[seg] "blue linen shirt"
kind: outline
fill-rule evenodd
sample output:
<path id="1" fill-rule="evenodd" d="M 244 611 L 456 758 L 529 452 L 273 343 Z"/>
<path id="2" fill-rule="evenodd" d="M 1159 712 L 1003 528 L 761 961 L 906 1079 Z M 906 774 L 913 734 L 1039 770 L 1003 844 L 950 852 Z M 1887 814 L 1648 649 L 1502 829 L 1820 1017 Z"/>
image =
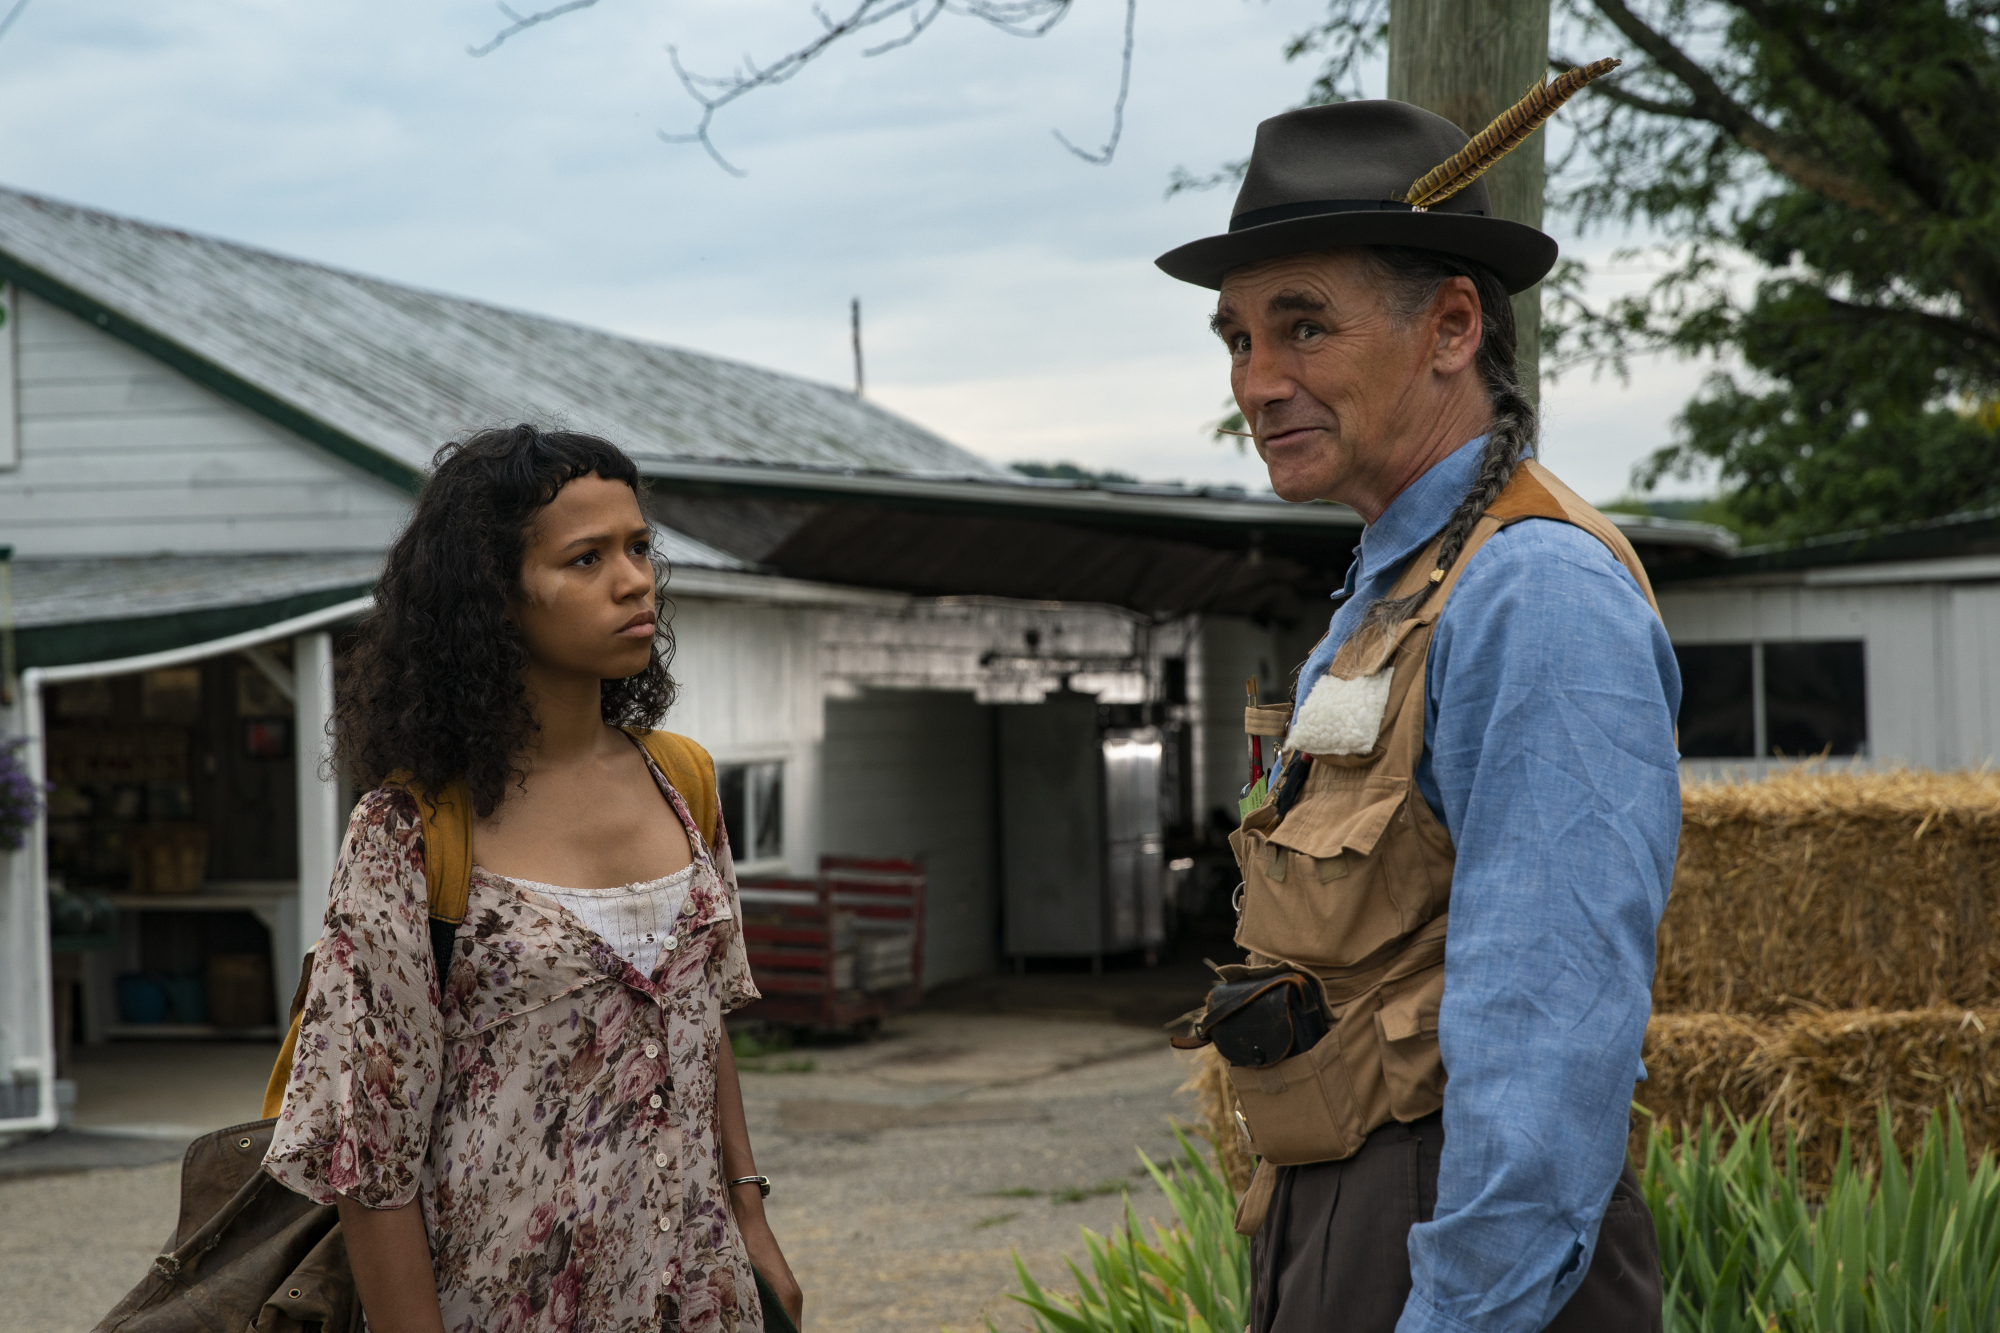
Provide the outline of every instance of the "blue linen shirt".
<path id="1" fill-rule="evenodd" d="M 1656 930 L 1667 899 L 1681 821 L 1674 725 L 1681 685 L 1668 637 L 1629 573 L 1598 539 L 1564 522 L 1528 519 L 1502 530 L 1472 557 L 1439 619 L 1429 653 L 1420 790 L 1456 847 L 1439 1034 L 1447 1080 L 1435 1217 L 1409 1231 L 1413 1287 L 1396 1333 L 1525 1333 L 1545 1327 L 1581 1282 L 1626 1151 L 1632 1083 L 1645 1077 L 1640 1050 L 1649 1012 Z M 1402 492 L 1364 533 L 1329 631 L 1301 669 L 1296 696 L 1303 701 L 1372 602 L 1390 590 L 1403 567 L 1444 525 L 1476 472 L 1483 436 L 1456 450 Z"/>

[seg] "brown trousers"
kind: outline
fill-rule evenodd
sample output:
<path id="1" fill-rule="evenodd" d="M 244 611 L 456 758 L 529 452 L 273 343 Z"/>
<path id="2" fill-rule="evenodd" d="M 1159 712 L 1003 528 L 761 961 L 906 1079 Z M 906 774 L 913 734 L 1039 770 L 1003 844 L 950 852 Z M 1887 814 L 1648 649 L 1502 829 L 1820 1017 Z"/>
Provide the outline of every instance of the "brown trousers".
<path id="1" fill-rule="evenodd" d="M 1372 1132 L 1356 1155 L 1340 1161 L 1280 1168 L 1267 1218 L 1252 1242 L 1252 1309 L 1247 1333 L 1392 1333 L 1413 1285 L 1406 1238 L 1410 1226 L 1433 1218 L 1443 1131 L 1441 1111 L 1407 1124 L 1393 1122 Z M 1657 1333 L 1662 1329 L 1662 1286 L 1654 1224 L 1629 1163 L 1614 1188 L 1591 1264 L 1580 1286 L 1547 1328 L 1547 1333 Z"/>

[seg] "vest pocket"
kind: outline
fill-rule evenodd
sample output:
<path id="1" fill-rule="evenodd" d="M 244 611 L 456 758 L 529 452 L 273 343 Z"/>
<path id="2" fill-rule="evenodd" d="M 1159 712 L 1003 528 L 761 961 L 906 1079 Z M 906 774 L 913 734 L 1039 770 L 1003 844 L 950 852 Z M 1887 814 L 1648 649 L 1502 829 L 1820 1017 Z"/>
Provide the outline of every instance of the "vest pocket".
<path id="1" fill-rule="evenodd" d="M 1385 993 L 1374 1018 L 1381 1052 L 1381 1065 L 1390 1114 L 1398 1121 L 1410 1122 L 1442 1107 L 1445 1076 L 1438 1039 L 1438 1019 L 1445 975 L 1441 966 L 1396 985 L 1393 993 Z"/>
<path id="2" fill-rule="evenodd" d="M 1263 1068 L 1228 1066 L 1227 1074 L 1237 1094 L 1256 1154 L 1275 1165 L 1293 1165 L 1342 1159 L 1358 1150 L 1362 1137 L 1354 1117 L 1355 1101 L 1341 1057 L 1340 1032 L 1335 1030 L 1308 1051 Z"/>
<path id="3" fill-rule="evenodd" d="M 1249 950 L 1312 967 L 1350 967 L 1413 927 L 1386 875 L 1378 845 L 1392 828 L 1407 798 L 1398 792 L 1342 816 L 1334 816 L 1309 793 L 1274 830 L 1258 826 L 1256 815 L 1231 837 L 1246 886 L 1237 941 Z"/>

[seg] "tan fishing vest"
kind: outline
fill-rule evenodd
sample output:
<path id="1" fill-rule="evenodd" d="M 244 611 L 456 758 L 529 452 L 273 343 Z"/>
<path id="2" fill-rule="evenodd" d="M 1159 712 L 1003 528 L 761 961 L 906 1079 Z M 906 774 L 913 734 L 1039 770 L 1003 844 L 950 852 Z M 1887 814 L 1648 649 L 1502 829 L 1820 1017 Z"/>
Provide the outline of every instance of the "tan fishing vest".
<path id="1" fill-rule="evenodd" d="M 1460 556 L 1414 616 L 1385 633 L 1356 634 L 1342 648 L 1329 668 L 1330 700 L 1343 701 L 1339 731 L 1353 738 L 1342 753 L 1315 753 L 1302 792 L 1281 821 L 1270 801 L 1247 816 L 1230 839 L 1244 877 L 1236 942 L 1251 954 L 1245 976 L 1274 963 L 1290 963 L 1320 978 L 1333 1018 L 1331 1033 L 1310 1050 L 1265 1068 L 1228 1068 L 1255 1151 L 1270 1165 L 1334 1161 L 1354 1154 L 1371 1131 L 1392 1120 L 1407 1122 L 1441 1109 L 1445 1079 L 1438 1034 L 1454 845 L 1418 789 L 1416 775 L 1424 744 L 1426 660 L 1436 621 L 1479 548 L 1503 527 L 1530 517 L 1568 522 L 1596 536 L 1627 568 L 1651 603 L 1650 583 L 1631 546 L 1615 526 L 1531 460 L 1523 465 L 1476 526 Z M 1410 561 L 1390 597 L 1406 597 L 1425 586 L 1436 567 L 1438 541 Z M 1250 709 L 1245 728 L 1254 734 L 1280 734 L 1290 707 Z M 1270 1170 L 1258 1173 L 1268 1195 Z"/>

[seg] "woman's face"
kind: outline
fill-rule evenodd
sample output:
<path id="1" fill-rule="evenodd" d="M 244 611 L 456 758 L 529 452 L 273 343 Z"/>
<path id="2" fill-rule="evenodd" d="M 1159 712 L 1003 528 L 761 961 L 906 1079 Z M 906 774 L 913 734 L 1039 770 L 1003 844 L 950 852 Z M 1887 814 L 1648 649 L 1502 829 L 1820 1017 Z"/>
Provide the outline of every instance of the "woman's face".
<path id="1" fill-rule="evenodd" d="M 533 665 L 543 671 L 595 680 L 620 679 L 641 673 L 649 663 L 656 621 L 654 570 L 649 557 L 651 534 L 630 486 L 592 474 L 569 481 L 531 522 L 517 592 L 509 611 Z"/>

